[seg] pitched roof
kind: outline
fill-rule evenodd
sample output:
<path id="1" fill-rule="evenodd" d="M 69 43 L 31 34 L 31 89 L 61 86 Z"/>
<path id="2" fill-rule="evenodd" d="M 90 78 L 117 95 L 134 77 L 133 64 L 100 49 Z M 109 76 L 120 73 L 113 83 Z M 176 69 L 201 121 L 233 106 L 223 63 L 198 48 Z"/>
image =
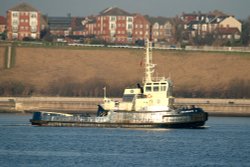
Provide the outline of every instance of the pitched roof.
<path id="1" fill-rule="evenodd" d="M 149 21 L 151 24 L 158 23 L 161 25 L 164 25 L 167 21 L 168 23 L 168 21 L 172 23 L 172 20 L 170 18 L 162 17 L 158 16 L 160 17 L 155 17 L 145 16 L 146 19 L 149 20 Z"/>
<path id="2" fill-rule="evenodd" d="M 109 8 L 108 8 L 100 12 L 100 15 L 113 16 L 131 16 L 133 15 L 117 7 L 111 7 Z"/>
<path id="3" fill-rule="evenodd" d="M 71 22 L 72 18 L 70 17 L 48 17 L 48 24 L 51 30 L 64 30 L 69 28 L 70 26 L 71 28 Z"/>
<path id="4" fill-rule="evenodd" d="M 0 25 L 5 25 L 6 24 L 6 20 L 4 16 L 0 16 Z"/>
<path id="5" fill-rule="evenodd" d="M 215 11 L 211 11 L 207 13 L 202 13 L 199 11 L 200 12 L 186 13 L 182 13 L 182 16 L 185 16 L 183 17 L 188 16 L 196 16 L 194 17 L 198 16 L 200 17 L 204 16 L 209 17 L 213 17 L 218 16 L 216 17 L 221 16 L 228 16 L 226 17 L 231 16 L 223 12 L 218 10 L 213 10 Z"/>
<path id="6" fill-rule="evenodd" d="M 29 4 L 24 2 L 22 3 L 21 3 L 9 9 L 9 11 L 36 11 L 37 13 L 38 10 Z"/>

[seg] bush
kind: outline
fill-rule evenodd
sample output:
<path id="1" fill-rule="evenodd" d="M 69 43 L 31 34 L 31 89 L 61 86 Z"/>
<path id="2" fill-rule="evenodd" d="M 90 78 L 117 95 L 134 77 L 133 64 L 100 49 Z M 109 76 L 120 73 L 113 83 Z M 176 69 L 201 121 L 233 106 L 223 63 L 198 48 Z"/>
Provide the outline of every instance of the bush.
<path id="1" fill-rule="evenodd" d="M 35 41 L 37 40 L 31 37 L 25 37 L 24 36 L 23 41 Z"/>
<path id="2" fill-rule="evenodd" d="M 250 80 L 243 80 L 235 79 L 231 81 L 227 89 L 227 92 L 225 92 L 225 98 L 250 98 Z"/>
<path id="3" fill-rule="evenodd" d="M 34 86 L 26 84 L 26 85 L 19 81 L 5 81 L 7 82 L 0 83 L 0 96 L 31 96 L 35 91 Z"/>
<path id="4" fill-rule="evenodd" d="M 81 96 L 90 97 L 99 97 L 103 96 L 103 88 L 107 85 L 102 79 L 98 78 L 92 78 L 83 83 L 74 82 L 74 80 L 73 79 L 69 77 L 64 77 L 66 78 L 62 78 L 56 81 L 51 82 L 48 87 L 48 92 L 46 92 L 47 94 L 55 96 L 66 96 L 83 97 Z"/>
<path id="5" fill-rule="evenodd" d="M 235 79 L 230 81 L 227 87 L 221 88 L 214 88 L 210 90 L 205 91 L 201 89 L 194 90 L 190 89 L 185 89 L 187 88 L 183 86 L 178 89 L 175 91 L 174 92 L 174 96 L 178 97 L 191 98 L 250 98 L 250 80 L 243 80 Z"/>

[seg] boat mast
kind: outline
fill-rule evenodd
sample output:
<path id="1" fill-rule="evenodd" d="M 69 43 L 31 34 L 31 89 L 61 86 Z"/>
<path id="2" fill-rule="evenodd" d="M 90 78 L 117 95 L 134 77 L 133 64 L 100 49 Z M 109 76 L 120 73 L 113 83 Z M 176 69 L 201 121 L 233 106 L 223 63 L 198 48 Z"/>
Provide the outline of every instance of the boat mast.
<path id="1" fill-rule="evenodd" d="M 154 72 L 155 63 L 154 65 L 152 62 L 152 43 L 148 38 L 146 41 L 146 45 L 145 60 L 144 59 L 145 63 L 144 62 L 145 66 L 145 74 L 144 83 L 151 82 L 152 82 L 152 76 Z"/>

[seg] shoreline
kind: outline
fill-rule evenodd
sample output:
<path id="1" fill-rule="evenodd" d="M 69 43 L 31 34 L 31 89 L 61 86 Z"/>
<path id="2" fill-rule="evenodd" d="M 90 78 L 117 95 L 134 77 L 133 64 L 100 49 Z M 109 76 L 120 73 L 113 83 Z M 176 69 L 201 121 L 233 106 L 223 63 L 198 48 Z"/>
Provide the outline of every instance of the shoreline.
<path id="1" fill-rule="evenodd" d="M 218 113 L 208 112 L 209 116 L 216 117 L 250 117 L 250 115 L 248 112 L 247 114 L 243 113 L 238 113 L 234 114 L 228 113 Z M 24 112 L 16 111 L 0 111 L 0 114 L 18 114 L 23 115 L 27 114 L 31 114 L 35 111 L 22 111 Z M 89 112 L 90 111 L 80 112 L 73 112 L 75 111 L 71 112 L 70 111 L 68 112 L 64 112 L 62 113 L 78 114 L 91 114 L 91 116 L 93 115 L 94 117 L 95 113 L 93 111 Z M 56 112 L 58 111 L 53 111 Z"/>
<path id="2" fill-rule="evenodd" d="M 102 102 L 102 98 L 87 98 L 83 97 L 79 98 L 71 97 L 0 97 L 0 113 L 32 113 L 35 111 L 51 111 L 65 113 L 77 113 L 81 114 L 83 113 L 96 114 L 97 109 L 97 105 Z M 198 107 L 202 108 L 211 116 L 217 116 L 240 117 L 250 117 L 250 99 L 212 99 L 190 98 L 175 98 L 175 105 L 179 107 L 184 106 L 189 106 L 194 105 Z M 119 98 L 113 98 L 114 100 L 118 101 L 122 100 Z"/>

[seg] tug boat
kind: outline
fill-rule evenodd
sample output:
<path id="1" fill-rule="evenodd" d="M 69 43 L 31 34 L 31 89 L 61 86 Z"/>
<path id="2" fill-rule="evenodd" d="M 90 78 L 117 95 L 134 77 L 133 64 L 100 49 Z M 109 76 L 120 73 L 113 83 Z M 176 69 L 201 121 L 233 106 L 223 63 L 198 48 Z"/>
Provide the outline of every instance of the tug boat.
<path id="1" fill-rule="evenodd" d="M 203 111 L 203 109 L 198 107 L 192 106 L 191 107 L 179 108 L 174 105 L 174 97 L 172 96 L 173 84 L 170 78 L 160 77 L 155 77 L 153 76 L 155 65 L 152 61 L 152 42 L 147 39 L 145 50 L 144 66 L 145 70 L 142 85 L 138 84 L 136 88 L 125 88 L 122 101 L 116 101 L 110 98 L 106 97 L 106 88 L 104 88 L 104 95 L 103 102 L 98 105 L 97 116 L 90 116 L 75 114 L 66 114 L 54 112 L 47 112 L 39 111 L 33 113 L 33 117 L 30 121 L 32 125 L 45 126 L 64 126 L 87 127 L 126 128 L 198 128 L 204 126 L 206 121 L 208 120 L 208 113 Z"/>

